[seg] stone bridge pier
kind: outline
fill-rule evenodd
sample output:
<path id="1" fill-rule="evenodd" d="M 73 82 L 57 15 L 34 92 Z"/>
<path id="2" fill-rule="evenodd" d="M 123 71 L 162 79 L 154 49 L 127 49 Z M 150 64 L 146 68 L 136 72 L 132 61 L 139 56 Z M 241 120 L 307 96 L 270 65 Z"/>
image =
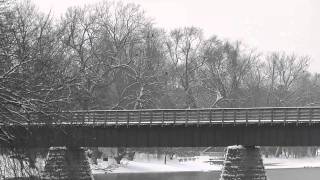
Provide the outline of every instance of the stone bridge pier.
<path id="1" fill-rule="evenodd" d="M 42 180 L 50 180 L 54 179 L 65 180 L 93 180 L 93 178 L 89 163 L 87 157 L 83 148 L 75 147 L 51 147 L 48 153 L 44 170 L 42 174 Z"/>
<path id="2" fill-rule="evenodd" d="M 227 149 L 227 153 L 225 158 L 223 170 L 222 171 L 220 180 L 267 180 L 263 163 L 260 152 L 260 148 L 259 148 L 255 146 L 229 146 Z"/>

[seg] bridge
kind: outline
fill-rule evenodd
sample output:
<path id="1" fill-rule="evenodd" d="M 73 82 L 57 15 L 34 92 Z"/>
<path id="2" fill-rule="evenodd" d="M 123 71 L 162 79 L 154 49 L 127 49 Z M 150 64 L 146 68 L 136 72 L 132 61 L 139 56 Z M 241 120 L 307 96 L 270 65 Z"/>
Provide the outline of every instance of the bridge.
<path id="1" fill-rule="evenodd" d="M 92 147 L 152 147 L 207 146 L 225 146 L 237 144 L 246 145 L 275 146 L 313 146 L 320 145 L 318 138 L 320 135 L 320 107 L 263 107 L 259 108 L 226 108 L 204 109 L 174 109 L 134 110 L 104 110 L 76 111 L 53 113 L 33 113 L 26 115 L 30 121 L 29 122 L 21 121 L 20 117 L 15 117 L 12 121 L 24 123 L 9 123 L 2 120 L 0 126 L 8 132 L 14 135 L 10 142 L 10 146 L 25 147 L 75 146 Z M 4 146 L 8 144 L 4 142 L 0 143 Z"/>
<path id="2" fill-rule="evenodd" d="M 48 154 L 46 164 L 41 179 L 75 179 L 92 180 L 92 174 L 84 150 L 78 147 L 184 147 L 244 145 L 229 147 L 226 156 L 226 160 L 221 176 L 223 180 L 232 179 L 253 180 L 266 178 L 259 150 L 255 145 L 266 146 L 320 146 L 320 107 L 264 107 L 262 108 L 231 108 L 209 109 L 179 109 L 139 110 L 104 110 L 76 111 L 53 113 L 32 113 L 13 118 L 9 121 L 5 121 L 9 114 L 0 114 L 0 125 L 1 129 L 0 136 L 9 133 L 12 137 L 9 142 L 0 141 L 1 146 L 21 147 L 25 148 L 42 147 L 51 147 Z"/>

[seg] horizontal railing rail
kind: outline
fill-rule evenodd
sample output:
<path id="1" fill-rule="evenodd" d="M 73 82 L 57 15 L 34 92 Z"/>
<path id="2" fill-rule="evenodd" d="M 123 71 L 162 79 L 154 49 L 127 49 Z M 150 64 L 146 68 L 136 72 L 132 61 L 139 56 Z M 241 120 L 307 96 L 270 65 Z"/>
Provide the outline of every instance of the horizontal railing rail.
<path id="1" fill-rule="evenodd" d="M 54 113 L 30 113 L 19 116 L 10 116 L 7 114 L 0 114 L 0 123 L 5 125 L 8 124 L 22 123 L 33 124 L 87 124 L 120 125 L 180 125 L 182 124 L 187 125 L 218 124 L 251 124 L 256 123 L 260 124 L 265 123 L 315 123 L 320 122 L 320 107 L 261 107 L 257 108 L 224 108 L 202 109 L 152 109 L 130 110 L 101 110 L 79 111 L 73 111 Z"/>

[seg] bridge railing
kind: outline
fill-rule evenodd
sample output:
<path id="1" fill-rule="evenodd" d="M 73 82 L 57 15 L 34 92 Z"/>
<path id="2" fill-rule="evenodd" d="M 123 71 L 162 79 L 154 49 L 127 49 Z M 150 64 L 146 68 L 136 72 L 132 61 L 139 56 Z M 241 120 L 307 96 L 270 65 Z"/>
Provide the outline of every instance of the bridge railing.
<path id="1" fill-rule="evenodd" d="M 174 109 L 134 110 L 101 110 L 81 111 L 77 111 L 43 114 L 45 113 L 30 113 L 27 117 L 29 121 L 21 121 L 24 119 L 20 117 L 15 117 L 14 122 L 24 122 L 36 124 L 92 124 L 115 125 L 158 125 L 183 124 L 188 125 L 193 124 L 239 124 L 262 123 L 311 123 L 320 122 L 320 107 L 268 107 L 266 108 L 227 108 L 205 109 Z"/>

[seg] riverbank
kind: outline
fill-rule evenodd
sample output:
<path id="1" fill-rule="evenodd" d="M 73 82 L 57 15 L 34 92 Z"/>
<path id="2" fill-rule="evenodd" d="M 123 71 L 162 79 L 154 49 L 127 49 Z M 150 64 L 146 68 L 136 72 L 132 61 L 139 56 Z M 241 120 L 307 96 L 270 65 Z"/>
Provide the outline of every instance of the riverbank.
<path id="1" fill-rule="evenodd" d="M 176 172 L 182 172 L 197 171 L 201 172 L 212 171 L 220 171 L 223 165 L 215 164 L 211 164 L 206 161 L 211 157 L 205 156 L 198 156 L 192 161 L 179 162 L 178 160 L 167 160 L 166 164 L 164 164 L 163 160 L 150 159 L 148 160 L 139 159 L 134 161 L 122 161 L 121 165 L 110 165 L 106 162 L 98 159 L 98 165 L 92 165 L 93 174 L 102 174 L 109 173 L 107 174 L 118 173 L 137 173 Z M 289 169 L 296 168 L 294 169 L 312 168 L 316 168 L 320 167 L 320 158 L 318 157 L 316 158 L 303 158 L 299 159 L 275 158 L 262 158 L 266 169 Z"/>

